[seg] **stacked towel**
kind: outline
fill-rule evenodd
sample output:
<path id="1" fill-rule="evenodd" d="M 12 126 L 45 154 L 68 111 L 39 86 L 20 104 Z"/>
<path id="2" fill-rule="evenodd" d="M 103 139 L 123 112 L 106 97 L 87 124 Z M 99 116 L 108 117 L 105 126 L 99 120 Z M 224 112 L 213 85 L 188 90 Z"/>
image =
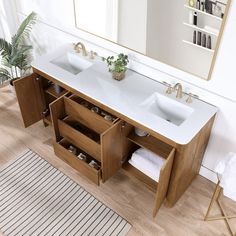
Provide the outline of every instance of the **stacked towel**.
<path id="1" fill-rule="evenodd" d="M 236 201 L 236 158 L 236 153 L 232 153 L 231 151 L 224 159 L 225 160 L 220 161 L 215 169 L 216 172 L 221 175 L 220 181 L 220 185 L 223 189 L 223 191 L 224 195 L 235 201 Z"/>
<path id="2" fill-rule="evenodd" d="M 133 153 L 131 158 L 129 161 L 130 164 L 148 176 L 154 180 L 158 182 L 159 180 L 160 171 L 162 167 L 164 164 L 165 160 L 156 154 L 148 150 L 141 148 L 140 148 Z"/>

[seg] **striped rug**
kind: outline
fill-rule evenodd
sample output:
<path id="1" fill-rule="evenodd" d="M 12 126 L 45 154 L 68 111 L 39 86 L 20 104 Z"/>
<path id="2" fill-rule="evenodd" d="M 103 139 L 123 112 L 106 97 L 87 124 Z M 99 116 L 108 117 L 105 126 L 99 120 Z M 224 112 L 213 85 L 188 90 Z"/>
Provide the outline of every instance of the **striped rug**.
<path id="1" fill-rule="evenodd" d="M 131 227 L 129 223 L 116 213 L 94 197 L 73 181 L 57 169 L 52 166 L 31 150 L 28 150 L 11 164 L 0 170 L 0 228 L 5 236 L 25 236 L 29 235 L 33 236 L 40 235 L 46 236 L 55 235 L 69 236 L 74 235 L 126 235 Z"/>

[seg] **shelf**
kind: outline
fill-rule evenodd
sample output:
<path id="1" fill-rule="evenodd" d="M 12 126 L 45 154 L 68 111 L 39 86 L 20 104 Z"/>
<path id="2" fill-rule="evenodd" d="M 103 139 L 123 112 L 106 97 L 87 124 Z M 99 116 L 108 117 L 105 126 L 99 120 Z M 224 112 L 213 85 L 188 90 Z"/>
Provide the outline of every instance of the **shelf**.
<path id="1" fill-rule="evenodd" d="M 183 42 L 194 47 L 196 47 L 209 52 L 214 53 L 214 50 L 213 49 L 209 49 L 207 48 L 193 43 L 185 40 L 183 40 Z"/>
<path id="2" fill-rule="evenodd" d="M 45 89 L 45 92 L 49 94 L 55 98 L 58 98 L 64 95 L 64 93 L 65 95 L 67 91 L 65 90 L 64 90 L 60 93 L 58 94 L 55 90 L 52 84 L 49 88 Z"/>
<path id="3" fill-rule="evenodd" d="M 133 132 L 131 132 L 127 137 L 130 141 L 136 144 L 141 147 L 149 150 L 162 157 L 166 159 L 169 155 L 173 148 L 167 144 L 154 137 L 150 135 L 149 136 L 141 137 L 137 135 Z"/>
<path id="4" fill-rule="evenodd" d="M 134 177 L 145 184 L 148 188 L 155 192 L 156 191 L 158 186 L 158 182 L 156 181 L 155 181 L 136 168 L 132 166 L 129 162 L 125 162 L 122 167 L 130 177 Z"/>
<path id="5" fill-rule="evenodd" d="M 193 11 L 198 12 L 202 14 L 217 20 L 222 21 L 222 18 L 214 15 L 212 14 L 210 14 L 201 10 L 191 7 L 187 5 L 184 5 L 184 7 Z"/>
<path id="6" fill-rule="evenodd" d="M 203 28 L 201 28 L 197 26 L 184 22 L 183 23 L 184 25 L 191 28 L 196 29 L 198 31 L 204 32 L 205 33 L 210 34 L 217 37 L 218 35 L 219 34 L 210 31 Z"/>

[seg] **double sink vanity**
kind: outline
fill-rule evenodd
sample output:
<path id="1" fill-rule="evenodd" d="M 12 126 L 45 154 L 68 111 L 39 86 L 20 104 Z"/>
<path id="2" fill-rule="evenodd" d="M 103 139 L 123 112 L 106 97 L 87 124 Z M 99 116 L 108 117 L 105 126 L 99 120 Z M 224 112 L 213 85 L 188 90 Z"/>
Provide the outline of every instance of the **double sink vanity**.
<path id="1" fill-rule="evenodd" d="M 106 66 L 98 56 L 94 57 L 93 53 L 88 55 L 75 52 L 73 44 L 68 44 L 49 54 L 39 57 L 33 64 L 33 75 L 17 80 L 14 84 L 25 127 L 43 119 L 45 125 L 52 125 L 55 133 L 54 150 L 56 155 L 98 185 L 105 182 L 118 171 L 123 168 L 128 175 L 134 176 L 151 189 L 156 192 L 153 215 L 155 215 L 166 197 L 166 206 L 172 207 L 178 200 L 191 183 L 199 171 L 204 153 L 209 139 L 217 108 L 209 104 L 185 94 L 182 98 L 176 98 L 176 94 L 165 84 L 157 82 L 128 69 L 124 80 L 120 81 L 113 80 Z M 158 182 L 150 178 L 129 164 L 128 161 L 134 151 L 140 147 L 147 149 L 165 159 Z M 78 150 L 86 156 L 86 161 L 78 158 L 74 152 L 68 150 L 71 145 L 75 146 Z M 135 127 L 149 133 L 145 137 L 138 136 L 135 132 Z M 96 166 L 90 166 L 91 161 L 96 162 Z M 99 113 L 94 112 L 93 107 L 99 110 Z M 57 90 L 58 85 L 64 89 Z"/>

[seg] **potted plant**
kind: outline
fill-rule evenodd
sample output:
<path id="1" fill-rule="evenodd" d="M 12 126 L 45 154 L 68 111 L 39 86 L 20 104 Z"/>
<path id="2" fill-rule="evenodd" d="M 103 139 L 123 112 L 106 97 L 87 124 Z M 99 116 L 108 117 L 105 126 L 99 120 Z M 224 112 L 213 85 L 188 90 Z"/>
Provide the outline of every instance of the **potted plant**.
<path id="1" fill-rule="evenodd" d="M 29 35 L 33 25 L 36 21 L 36 13 L 32 12 L 21 24 L 15 35 L 11 37 L 11 42 L 7 42 L 4 38 L 0 38 L 0 55 L 1 59 L 0 72 L 0 85 L 9 80 L 12 85 L 13 81 L 26 75 L 30 73 L 31 66 L 29 60 L 29 52 L 32 48 L 32 45 L 26 45 L 25 42 Z"/>
<path id="2" fill-rule="evenodd" d="M 109 68 L 109 72 L 112 72 L 112 78 L 118 80 L 122 80 L 125 76 L 125 71 L 126 73 L 128 62 L 129 64 L 128 56 L 122 53 L 121 53 L 115 58 L 114 56 L 110 56 L 106 58 L 103 57 L 102 60 L 106 62 Z"/>

